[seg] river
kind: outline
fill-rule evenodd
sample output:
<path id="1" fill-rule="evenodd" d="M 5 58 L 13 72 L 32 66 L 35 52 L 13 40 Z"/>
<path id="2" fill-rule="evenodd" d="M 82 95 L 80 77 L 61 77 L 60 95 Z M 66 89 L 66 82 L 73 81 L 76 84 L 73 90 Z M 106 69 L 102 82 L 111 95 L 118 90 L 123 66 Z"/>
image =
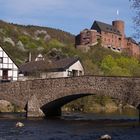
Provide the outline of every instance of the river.
<path id="1" fill-rule="evenodd" d="M 99 140 L 100 136 L 105 134 L 109 134 L 112 138 L 114 140 L 140 140 L 140 128 L 138 124 L 138 112 L 134 111 L 128 111 L 126 112 L 104 113 L 81 113 L 77 112 L 73 113 L 63 113 L 62 117 L 51 118 L 43 119 L 26 119 L 26 118 L 20 115 L 24 115 L 22 114 L 11 114 L 3 113 L 5 114 L 0 114 L 0 140 Z M 23 122 L 25 126 L 21 128 L 16 128 L 15 125 L 17 121 L 19 121 Z"/>

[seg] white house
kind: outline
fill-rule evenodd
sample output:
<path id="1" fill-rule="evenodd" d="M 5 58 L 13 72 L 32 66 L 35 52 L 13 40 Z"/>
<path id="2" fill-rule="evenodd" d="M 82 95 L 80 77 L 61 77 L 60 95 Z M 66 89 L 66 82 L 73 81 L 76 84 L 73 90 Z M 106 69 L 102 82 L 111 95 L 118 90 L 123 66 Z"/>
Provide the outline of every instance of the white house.
<path id="1" fill-rule="evenodd" d="M 35 61 L 45 60 L 45 59 L 42 54 L 38 54 L 36 58 L 35 57 Z"/>
<path id="2" fill-rule="evenodd" d="M 0 49 L 0 80 L 1 82 L 12 81 L 16 81 L 18 78 L 18 67 L 14 62 L 9 56 L 6 52 L 1 46 Z"/>
<path id="3" fill-rule="evenodd" d="M 64 77 L 79 76 L 84 75 L 84 69 L 79 59 L 77 58 L 63 58 L 65 59 L 53 60 L 37 60 L 26 63 L 21 66 L 20 67 L 20 73 L 25 74 L 23 75 L 27 78 L 24 79 L 41 78 L 55 78 Z"/>
<path id="4" fill-rule="evenodd" d="M 53 63 L 53 67 L 49 69 L 48 70 L 47 74 L 47 78 L 51 78 L 66 77 L 79 76 L 84 75 L 84 69 L 82 65 L 82 64 L 78 58 L 67 58 L 63 59 L 57 60 L 55 62 L 51 62 Z"/>

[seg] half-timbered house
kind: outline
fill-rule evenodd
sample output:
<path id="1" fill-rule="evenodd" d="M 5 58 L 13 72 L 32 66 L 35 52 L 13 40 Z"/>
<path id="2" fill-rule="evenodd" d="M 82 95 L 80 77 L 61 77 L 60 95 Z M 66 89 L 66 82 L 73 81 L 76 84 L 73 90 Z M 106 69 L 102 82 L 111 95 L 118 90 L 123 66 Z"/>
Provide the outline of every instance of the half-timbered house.
<path id="1" fill-rule="evenodd" d="M 4 82 L 17 81 L 18 77 L 18 67 L 10 57 L 6 51 L 1 47 L 0 48 L 0 82 Z"/>

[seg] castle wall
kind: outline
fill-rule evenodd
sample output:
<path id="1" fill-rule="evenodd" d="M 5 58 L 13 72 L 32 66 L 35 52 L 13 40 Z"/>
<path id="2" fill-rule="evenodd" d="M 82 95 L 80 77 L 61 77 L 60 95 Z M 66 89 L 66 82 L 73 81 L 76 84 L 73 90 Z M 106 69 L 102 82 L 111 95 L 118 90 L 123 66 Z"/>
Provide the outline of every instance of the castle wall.
<path id="1" fill-rule="evenodd" d="M 101 36 L 102 40 L 102 46 L 109 48 L 120 49 L 121 49 L 122 45 L 122 41 L 120 40 L 122 40 L 122 36 L 115 34 L 107 32 L 102 31 L 101 34 L 102 38 Z"/>
<path id="2" fill-rule="evenodd" d="M 140 58 L 140 47 L 138 46 L 139 45 L 133 42 L 129 39 L 125 39 L 125 43 L 124 47 L 125 45 L 124 51 L 131 55 L 132 56 L 136 56 L 134 57 Z"/>

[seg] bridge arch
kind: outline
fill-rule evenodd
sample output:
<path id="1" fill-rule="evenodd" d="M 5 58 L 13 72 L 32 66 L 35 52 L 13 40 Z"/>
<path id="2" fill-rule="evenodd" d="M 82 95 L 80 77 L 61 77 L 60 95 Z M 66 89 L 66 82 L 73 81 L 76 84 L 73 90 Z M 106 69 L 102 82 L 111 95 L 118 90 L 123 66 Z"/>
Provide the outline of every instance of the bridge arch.
<path id="1" fill-rule="evenodd" d="M 73 94 L 75 95 L 71 95 L 65 96 L 50 102 L 42 106 L 41 109 L 45 115 L 46 116 L 60 116 L 61 114 L 61 107 L 68 103 L 77 99 L 80 98 L 91 95 L 94 95 L 92 94 Z"/>
<path id="2" fill-rule="evenodd" d="M 138 106 L 135 106 L 135 102 L 133 100 L 129 101 L 128 100 L 128 96 L 127 98 L 123 97 L 120 98 L 120 96 L 115 96 L 117 95 L 111 94 L 111 95 L 106 93 L 101 90 L 97 91 L 95 89 L 91 89 L 93 90 L 86 92 L 88 91 L 83 90 L 83 92 L 79 93 L 79 88 L 77 91 L 75 90 L 77 92 L 74 92 L 70 91 L 69 93 L 65 93 L 61 94 L 59 92 L 59 96 L 56 96 L 56 98 L 50 98 L 48 103 L 48 100 L 42 100 L 43 102 L 43 104 L 40 103 L 40 108 L 43 112 L 45 116 L 60 116 L 61 114 L 61 107 L 66 104 L 70 102 L 79 98 L 81 98 L 87 96 L 93 95 L 100 96 L 108 96 L 112 98 L 113 99 L 119 100 L 120 101 L 125 102 L 135 107 L 136 107 Z"/>
<path id="3" fill-rule="evenodd" d="M 132 105 L 136 107 L 140 104 L 140 78 L 132 77 L 114 77 L 94 76 L 83 76 L 79 77 L 60 78 L 50 79 L 37 79 L 26 81 L 20 81 L 8 83 L 4 83 L 0 84 L 0 98 L 3 99 L 7 100 L 23 108 L 27 107 L 27 116 L 30 117 L 38 117 L 43 115 L 42 109 L 44 111 L 47 106 L 61 99 L 62 103 L 62 99 L 69 100 L 73 98 L 77 98 L 81 96 L 86 96 L 90 94 L 95 94 L 99 96 L 103 95 L 111 97 L 127 103 Z M 65 98 L 69 96 L 69 99 Z M 63 103 L 59 104 L 60 105 Z"/>

